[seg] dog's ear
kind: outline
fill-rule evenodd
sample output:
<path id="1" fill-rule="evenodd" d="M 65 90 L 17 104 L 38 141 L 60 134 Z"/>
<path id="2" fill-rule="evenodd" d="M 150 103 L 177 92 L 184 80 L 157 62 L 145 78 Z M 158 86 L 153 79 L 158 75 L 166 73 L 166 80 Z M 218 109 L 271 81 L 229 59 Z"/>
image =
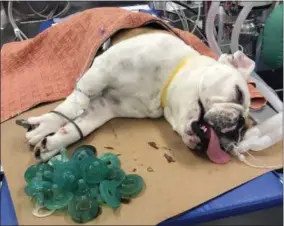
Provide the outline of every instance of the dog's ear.
<path id="1" fill-rule="evenodd" d="M 248 57 L 241 51 L 237 51 L 232 55 L 222 54 L 218 60 L 220 62 L 230 65 L 234 67 L 241 72 L 241 73 L 246 81 L 248 80 L 255 67 L 255 62 Z"/>

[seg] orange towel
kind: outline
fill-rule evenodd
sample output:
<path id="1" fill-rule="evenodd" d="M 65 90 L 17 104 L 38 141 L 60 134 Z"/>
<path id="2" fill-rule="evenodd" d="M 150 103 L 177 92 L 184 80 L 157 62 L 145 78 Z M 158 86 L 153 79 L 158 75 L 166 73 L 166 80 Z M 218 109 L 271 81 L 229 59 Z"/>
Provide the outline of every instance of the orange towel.
<path id="1" fill-rule="evenodd" d="M 55 101 L 65 98 L 73 90 L 77 78 L 87 70 L 91 63 L 99 48 L 108 38 L 119 30 L 140 27 L 144 25 L 155 24 L 168 30 L 174 33 L 202 54 L 216 58 L 213 52 L 199 39 L 191 33 L 170 27 L 167 23 L 159 19 L 148 14 L 132 12 L 123 9 L 110 7 L 108 8 L 99 8 L 87 10 L 75 15 L 63 22 L 44 31 L 35 37 L 26 41 L 9 43 L 4 45 L 1 51 L 1 122 L 9 119 L 41 103 Z M 256 89 L 252 86 L 251 90 Z"/>

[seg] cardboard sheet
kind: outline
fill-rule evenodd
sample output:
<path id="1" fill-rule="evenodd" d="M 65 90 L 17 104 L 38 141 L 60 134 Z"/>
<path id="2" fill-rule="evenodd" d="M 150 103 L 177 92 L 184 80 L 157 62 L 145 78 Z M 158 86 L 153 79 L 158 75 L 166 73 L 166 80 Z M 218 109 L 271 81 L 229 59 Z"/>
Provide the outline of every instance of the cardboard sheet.
<path id="1" fill-rule="evenodd" d="M 121 154 L 122 167 L 126 172 L 130 173 L 134 170 L 145 179 L 146 187 L 143 193 L 129 204 L 123 204 L 119 210 L 114 211 L 109 208 L 103 208 L 103 215 L 88 224 L 96 225 L 153 225 L 196 206 L 244 183 L 268 171 L 267 170 L 251 168 L 235 160 L 225 165 L 216 165 L 194 154 L 186 148 L 178 135 L 174 133 L 168 123 L 163 119 L 152 120 L 144 119 L 139 120 L 133 119 L 114 119 L 93 133 L 79 144 L 94 144 L 100 153 L 112 151 Z M 58 213 L 46 218 L 36 218 L 31 213 L 33 206 L 29 199 L 24 193 L 25 182 L 23 174 L 28 167 L 35 162 L 33 155 L 30 151 L 25 140 L 25 130 L 15 124 L 15 118 L 1 124 L 1 160 L 7 177 L 19 224 L 24 225 L 67 225 L 74 224 L 68 214 Z M 278 144 L 268 150 L 255 154 L 259 159 L 258 164 L 277 165 L 282 163 L 282 145 Z M 34 109 L 19 116 L 16 118 L 25 118 L 42 114 L 54 108 L 58 103 L 53 103 Z M 173 157 L 175 162 L 169 163 L 164 156 L 165 153 Z M 150 146 L 147 142 L 155 142 L 157 149 Z M 114 150 L 105 149 L 106 146 L 114 147 Z M 71 146 L 68 151 L 73 151 L 75 146 Z"/>

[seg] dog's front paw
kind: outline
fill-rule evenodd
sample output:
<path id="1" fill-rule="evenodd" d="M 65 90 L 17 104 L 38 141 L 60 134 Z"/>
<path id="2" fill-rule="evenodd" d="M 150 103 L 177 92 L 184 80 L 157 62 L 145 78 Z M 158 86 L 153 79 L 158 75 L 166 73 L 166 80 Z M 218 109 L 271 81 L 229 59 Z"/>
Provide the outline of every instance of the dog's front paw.
<path id="1" fill-rule="evenodd" d="M 193 120 L 190 120 L 185 128 L 184 133 L 182 136 L 182 139 L 185 144 L 191 149 L 194 150 L 198 150 L 201 148 L 202 144 L 202 139 L 201 141 L 202 136 L 200 136 L 200 130 L 203 134 L 203 128 L 199 128 L 199 126 L 197 120 L 191 119 Z"/>
<path id="2" fill-rule="evenodd" d="M 191 149 L 193 150 L 196 149 L 197 145 L 200 143 L 200 139 L 195 135 L 194 134 L 188 135 L 190 134 L 184 134 L 182 137 L 183 142 Z"/>
<path id="3" fill-rule="evenodd" d="M 28 130 L 26 134 L 26 140 L 27 138 L 29 144 L 33 146 L 40 142 L 43 138 L 52 133 L 54 133 L 64 124 L 64 120 L 58 115 L 52 113 L 48 113 L 41 116 L 28 118 L 25 122 L 26 127 Z"/>
<path id="4" fill-rule="evenodd" d="M 57 148 L 52 145 L 52 142 L 51 142 L 54 135 L 54 133 L 52 133 L 47 136 L 43 138 L 40 142 L 38 142 L 34 148 L 34 155 L 37 161 L 43 162 L 47 161 L 54 156 L 60 152 L 60 148 Z"/>

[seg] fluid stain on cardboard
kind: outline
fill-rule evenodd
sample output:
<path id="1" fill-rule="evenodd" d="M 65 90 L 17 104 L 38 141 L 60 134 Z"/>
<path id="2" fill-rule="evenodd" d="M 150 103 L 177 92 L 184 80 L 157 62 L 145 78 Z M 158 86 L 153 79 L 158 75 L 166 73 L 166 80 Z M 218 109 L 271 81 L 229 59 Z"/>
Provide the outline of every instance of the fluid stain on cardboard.
<path id="1" fill-rule="evenodd" d="M 164 156 L 168 162 L 169 163 L 175 162 L 175 160 L 173 159 L 174 158 L 165 153 Z"/>
<path id="2" fill-rule="evenodd" d="M 157 144 L 155 142 L 151 141 L 152 142 L 148 142 L 148 145 L 152 147 L 152 148 L 159 149 L 157 146 Z"/>

